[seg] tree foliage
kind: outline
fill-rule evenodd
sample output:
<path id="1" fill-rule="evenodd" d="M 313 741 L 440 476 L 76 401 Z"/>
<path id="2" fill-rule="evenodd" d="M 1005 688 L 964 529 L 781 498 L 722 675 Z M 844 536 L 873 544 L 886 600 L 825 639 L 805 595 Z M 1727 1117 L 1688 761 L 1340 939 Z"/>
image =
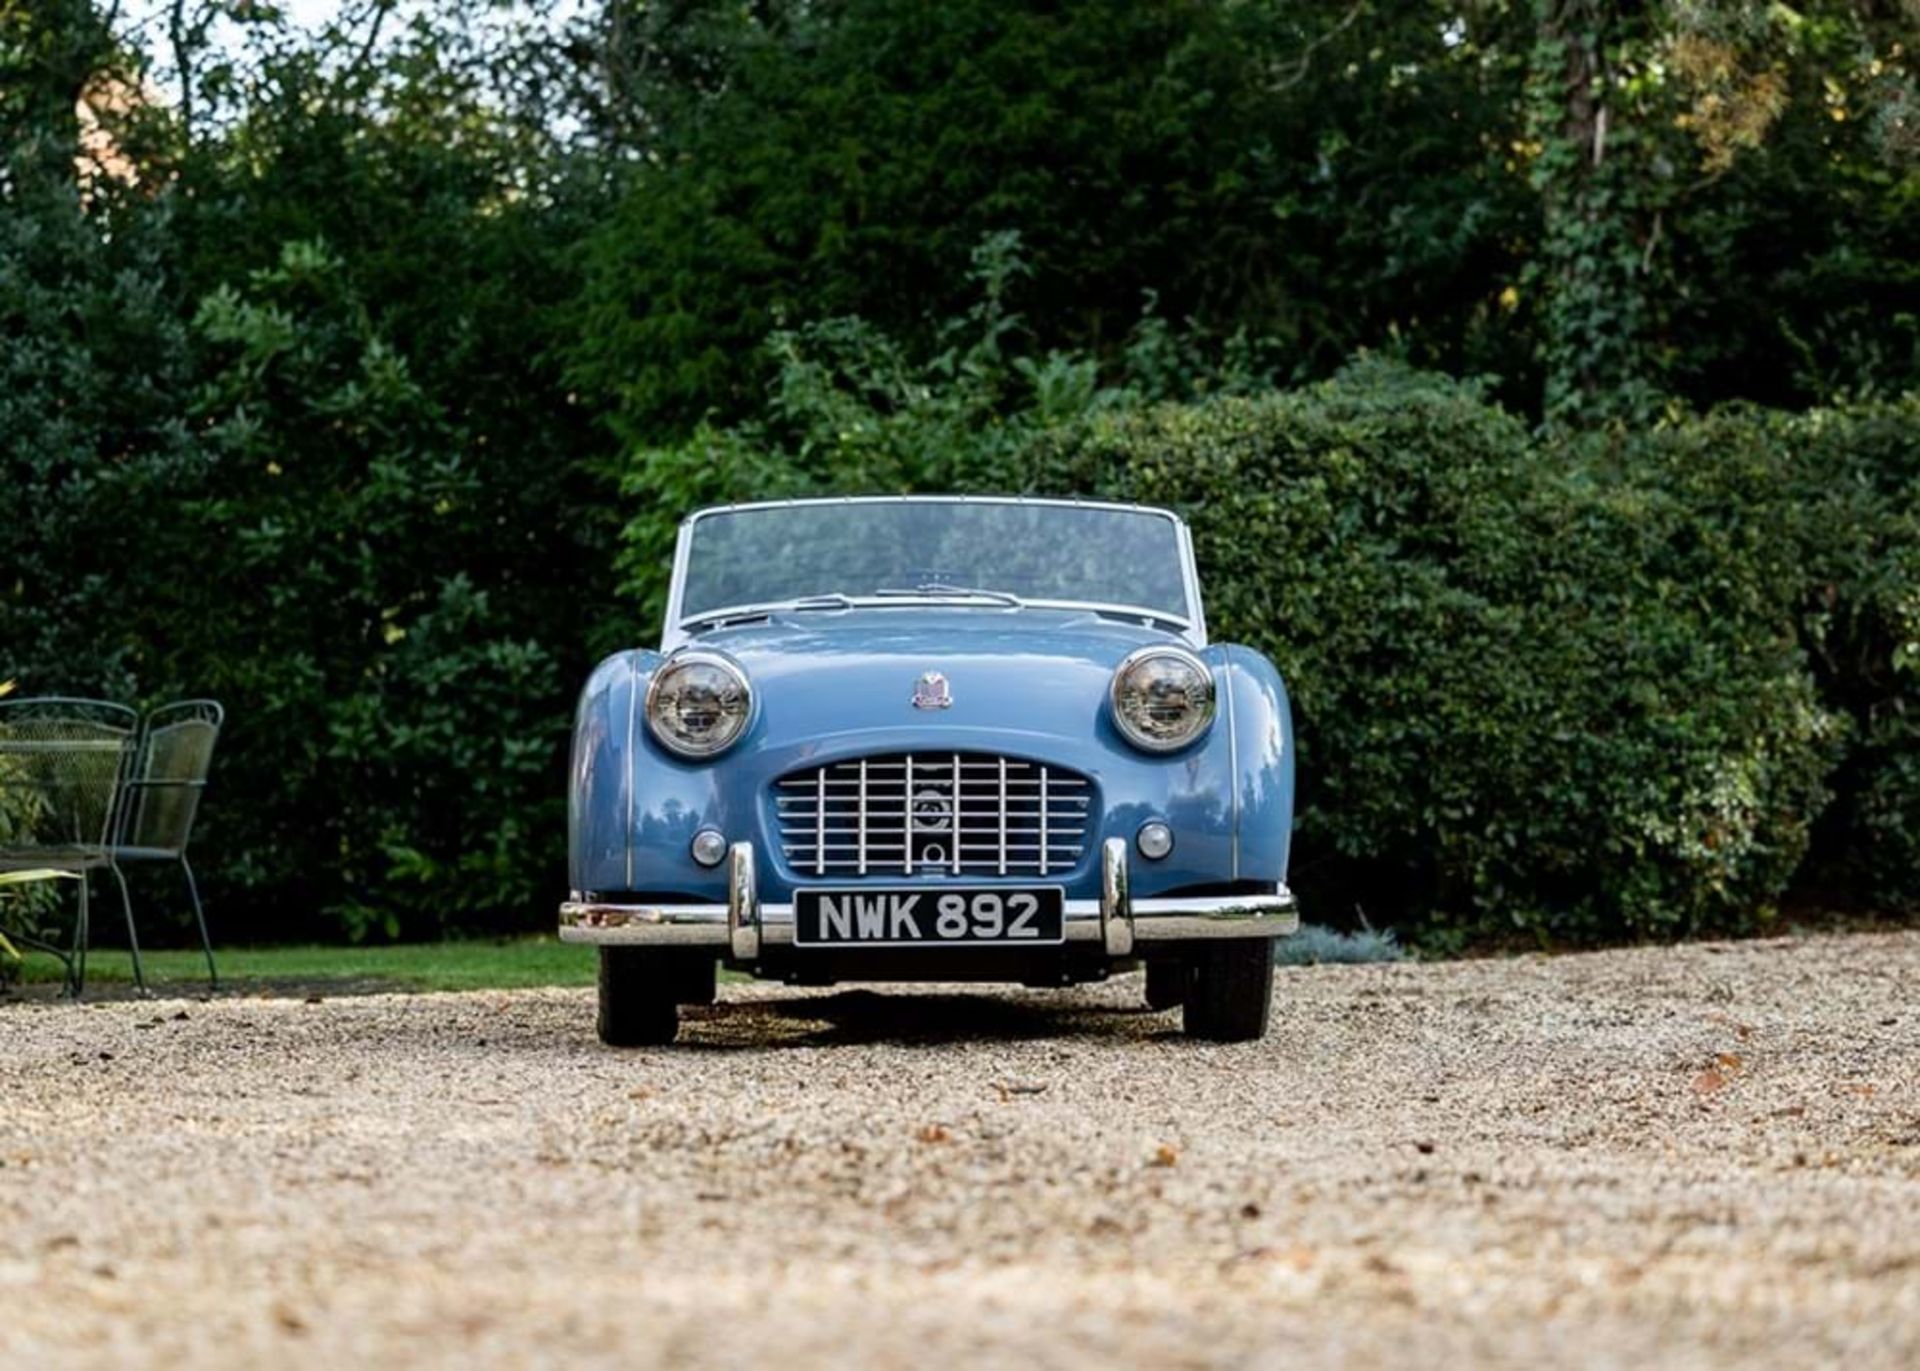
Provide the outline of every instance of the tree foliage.
<path id="1" fill-rule="evenodd" d="M 1856 0 L 1757 6 L 1722 0 L 1304 0 L 1300 3 L 716 0 L 351 0 L 309 29 L 276 5 L 179 0 L 140 18 L 97 0 L 0 0 L 0 680 L 143 701 L 216 692 L 232 707 L 202 855 L 233 932 L 392 934 L 540 921 L 558 869 L 567 698 L 595 653 L 652 636 L 672 526 L 702 500 L 814 490 L 1042 488 L 1139 493 L 1188 505 L 1220 554 L 1213 583 L 1229 621 L 1296 671 L 1318 733 L 1306 848 L 1401 885 L 1389 902 L 1430 921 L 1526 907 L 1557 932 L 1723 925 L 1792 870 L 1896 901 L 1916 847 L 1911 530 L 1887 511 L 1913 492 L 1902 396 L 1920 377 L 1920 172 L 1910 3 Z M 1606 739 L 1538 735 L 1541 718 L 1671 706 L 1678 720 L 1603 788 L 1580 781 Z M 1641 883 L 1596 905 L 1571 835 L 1586 803 Z M 1151 447 L 1169 443 L 1254 482 L 1245 508 L 1190 482 Z M 1484 796 L 1531 784 L 1538 812 L 1496 819 Z M 1665 602 L 1698 583 L 1747 597 L 1712 611 Z M 1686 849 L 1725 800 L 1726 846 Z M 1451 634 L 1505 664 L 1479 681 Z M 1422 698 L 1453 708 L 1448 737 L 1419 722 Z M 1298 543 L 1285 585 L 1254 574 Z M 1618 682 L 1593 674 L 1610 644 L 1623 655 Z"/>

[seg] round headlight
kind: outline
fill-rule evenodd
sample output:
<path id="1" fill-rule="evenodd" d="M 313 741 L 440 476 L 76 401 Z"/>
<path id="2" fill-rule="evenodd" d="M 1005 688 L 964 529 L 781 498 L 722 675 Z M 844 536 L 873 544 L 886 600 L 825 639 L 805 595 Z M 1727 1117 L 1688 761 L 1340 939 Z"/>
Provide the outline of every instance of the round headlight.
<path id="1" fill-rule="evenodd" d="M 1111 682 L 1111 700 L 1116 724 L 1130 743 L 1147 751 L 1164 752 L 1179 749 L 1201 736 L 1211 723 L 1215 708 L 1215 686 L 1207 666 L 1190 652 L 1166 645 L 1139 649 L 1120 663 Z"/>
<path id="2" fill-rule="evenodd" d="M 688 652 L 673 657 L 653 675 L 644 706 L 648 724 L 656 739 L 670 751 L 688 758 L 710 758 L 730 746 L 746 727 L 752 696 L 745 675 L 728 659 L 708 652 Z"/>

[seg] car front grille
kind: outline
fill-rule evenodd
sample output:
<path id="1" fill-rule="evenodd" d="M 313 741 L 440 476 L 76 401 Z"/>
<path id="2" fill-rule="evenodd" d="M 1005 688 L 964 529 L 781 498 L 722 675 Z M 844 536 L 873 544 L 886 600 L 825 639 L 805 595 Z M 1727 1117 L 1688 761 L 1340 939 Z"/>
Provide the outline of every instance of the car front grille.
<path id="1" fill-rule="evenodd" d="M 1071 871 L 1083 850 L 1093 787 L 1086 777 L 1069 770 L 992 754 L 915 752 L 846 760 L 784 776 L 775 785 L 783 852 L 797 872 L 818 876 L 865 876 L 917 874 L 1047 876 Z"/>

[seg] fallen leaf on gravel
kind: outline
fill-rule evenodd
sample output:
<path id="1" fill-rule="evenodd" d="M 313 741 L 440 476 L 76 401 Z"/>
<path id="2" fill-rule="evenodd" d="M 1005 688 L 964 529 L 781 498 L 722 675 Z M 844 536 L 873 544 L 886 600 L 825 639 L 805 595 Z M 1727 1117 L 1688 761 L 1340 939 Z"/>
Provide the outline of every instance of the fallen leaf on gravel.
<path id="1" fill-rule="evenodd" d="M 1691 1085 L 1695 1092 L 1703 1095 L 1718 1092 L 1726 1086 L 1726 1079 L 1718 1069 L 1709 1068 L 1695 1077 Z"/>
<path id="2" fill-rule="evenodd" d="M 1032 1083 L 1008 1081 L 995 1083 L 995 1087 L 1003 1099 L 1011 1095 L 1035 1095 L 1045 1092 L 1048 1088 L 1048 1083 Z"/>
<path id="3" fill-rule="evenodd" d="M 925 1125 L 917 1131 L 917 1140 L 924 1144 L 937 1144 L 951 1141 L 951 1132 L 943 1125 L 936 1123 Z"/>
<path id="4" fill-rule="evenodd" d="M 1162 1143 L 1157 1146 L 1149 1161 L 1149 1165 L 1157 1167 L 1171 1167 L 1176 1165 L 1180 1154 L 1178 1149 L 1169 1144 Z"/>
<path id="5" fill-rule="evenodd" d="M 1736 1073 L 1743 1069 L 1744 1063 L 1742 1058 L 1738 1054 L 1722 1052 L 1716 1055 L 1716 1062 L 1721 1068 L 1729 1073 Z"/>
<path id="6" fill-rule="evenodd" d="M 1421 1140 L 1414 1143 L 1416 1151 L 1424 1155 L 1432 1154 L 1435 1150 L 1436 1146 L 1434 1142 L 1426 1140 Z"/>

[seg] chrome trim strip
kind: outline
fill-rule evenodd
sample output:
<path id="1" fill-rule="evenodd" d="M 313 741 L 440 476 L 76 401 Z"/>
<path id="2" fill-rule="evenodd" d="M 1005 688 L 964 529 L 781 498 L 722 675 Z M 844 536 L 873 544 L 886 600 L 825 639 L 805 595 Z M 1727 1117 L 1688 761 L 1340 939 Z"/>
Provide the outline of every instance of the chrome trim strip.
<path id="1" fill-rule="evenodd" d="M 640 694 L 639 671 L 636 659 L 630 666 L 630 695 L 624 758 L 627 772 L 625 780 L 626 797 L 625 846 L 625 883 L 630 890 L 635 885 L 634 850 L 636 790 L 636 728 Z"/>
<path id="2" fill-rule="evenodd" d="M 1129 885 L 1129 870 L 1126 840 L 1119 837 L 1109 837 L 1102 845 L 1100 917 L 1102 941 L 1107 955 L 1119 958 L 1129 955 L 1133 949 L 1134 935 Z"/>
<path id="3" fill-rule="evenodd" d="M 943 607 L 960 605 L 964 597 L 958 594 L 892 594 L 884 596 L 857 596 L 833 591 L 813 595 L 767 602 L 744 602 L 704 611 L 683 620 L 672 650 L 677 650 L 691 639 L 686 631 L 735 620 L 764 617 L 776 613 L 798 611 L 843 613 L 853 609 Z M 1131 603 L 1043 598 L 1022 598 L 1016 606 L 997 601 L 984 604 L 974 595 L 971 607 L 988 608 L 1004 613 L 1029 608 L 1100 613 L 1171 625 L 1196 648 L 1206 645 L 1193 639 L 1192 623 L 1185 615 Z M 824 610 L 819 601 L 829 598 L 839 602 Z"/>
<path id="4" fill-rule="evenodd" d="M 1298 913 L 1291 897 L 1259 896 L 1231 906 L 1220 906 L 1215 898 L 1195 900 L 1140 901 L 1135 903 L 1133 931 L 1137 942 L 1178 941 L 1225 938 L 1273 938 L 1291 935 L 1299 930 Z M 1189 903 L 1197 907 L 1189 909 L 1176 908 Z"/>
<path id="5" fill-rule="evenodd" d="M 1040 869 L 1043 874 L 1050 869 L 1050 817 L 1049 812 L 1050 768 L 1042 763 L 1039 768 L 1039 824 Z M 1002 841 L 1004 846 L 1004 818 Z"/>
<path id="6" fill-rule="evenodd" d="M 1226 710 L 1226 727 L 1229 757 L 1230 809 L 1232 827 L 1230 842 L 1230 879 L 1239 880 L 1241 865 L 1240 810 L 1241 805 L 1237 749 L 1237 731 L 1232 680 L 1232 663 L 1223 656 L 1220 676 L 1225 680 Z"/>
<path id="7" fill-rule="evenodd" d="M 1070 497 L 914 494 L 903 495 L 795 497 L 787 499 L 741 502 L 703 508 L 688 515 L 682 522 L 683 528 L 713 515 L 770 509 L 836 505 L 861 505 L 923 503 L 975 505 L 990 504 L 1098 509 L 1154 515 L 1178 524 L 1183 523 L 1179 515 L 1165 507 Z"/>
<path id="8" fill-rule="evenodd" d="M 755 879 L 754 850 L 750 842 L 738 841 L 729 848 L 729 898 L 727 908 L 727 924 L 729 948 L 733 957 L 745 961 L 757 959 L 760 949 L 760 910 Z"/>
<path id="9" fill-rule="evenodd" d="M 868 785 L 868 758 L 862 757 L 859 762 L 858 778 L 857 855 L 858 876 L 866 876 L 867 868 Z M 819 835 L 819 840 L 824 843 L 824 835 Z"/>
<path id="10" fill-rule="evenodd" d="M 998 875 L 1006 876 L 1006 839 L 1008 824 L 1007 769 L 1005 755 L 999 755 L 998 763 Z M 1044 845 L 1045 821 L 1043 800 L 1043 811 L 1041 824 L 1042 840 Z M 1045 767 L 1041 774 L 1041 788 L 1043 795 L 1045 788 Z M 1045 869 L 1045 850 L 1043 845 L 1041 867 Z M 958 793 L 956 789 L 956 810 L 958 807 Z M 911 803 L 911 790 L 909 784 L 909 803 Z"/>
<path id="11" fill-rule="evenodd" d="M 1119 959 L 1130 955 L 1138 942 L 1245 937 L 1277 938 L 1298 931 L 1297 901 L 1283 883 L 1269 895 L 1131 898 L 1127 841 L 1113 836 L 1102 843 L 1102 889 L 1098 900 L 1070 899 L 1062 902 L 1066 942 L 1099 942 L 1106 955 Z M 733 960 L 750 963 L 758 959 L 764 946 L 785 946 L 793 943 L 793 904 L 758 902 L 754 847 L 747 841 L 732 843 L 728 857 L 729 898 L 726 904 L 622 905 L 574 899 L 559 906 L 559 937 L 562 942 L 587 944 L 708 946 L 724 950 Z"/>
<path id="12" fill-rule="evenodd" d="M 1197 559 L 1194 547 L 1191 528 L 1184 519 L 1177 519 L 1183 559 L 1183 573 L 1188 603 L 1192 612 L 1193 620 L 1190 631 L 1197 647 L 1205 648 L 1209 642 L 1206 616 L 1197 567 Z"/>
<path id="13" fill-rule="evenodd" d="M 669 586 L 669 596 L 665 611 L 660 650 L 666 653 L 686 639 L 686 635 L 676 627 L 680 624 L 687 565 L 690 559 L 690 549 L 693 518 L 682 520 L 676 535 L 676 544 Z"/>

